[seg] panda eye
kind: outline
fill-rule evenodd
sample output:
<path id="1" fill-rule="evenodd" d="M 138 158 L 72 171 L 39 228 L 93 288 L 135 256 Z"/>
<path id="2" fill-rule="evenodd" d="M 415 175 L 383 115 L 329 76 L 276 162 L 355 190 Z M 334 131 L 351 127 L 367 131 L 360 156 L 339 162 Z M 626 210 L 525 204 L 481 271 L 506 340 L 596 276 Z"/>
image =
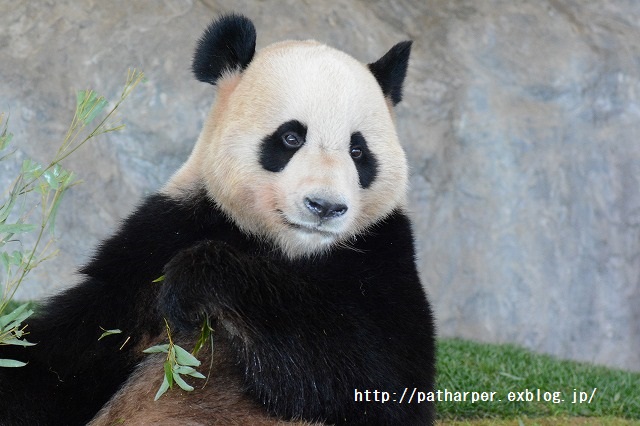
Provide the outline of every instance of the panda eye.
<path id="1" fill-rule="evenodd" d="M 285 147 L 293 149 L 299 148 L 302 146 L 303 142 L 299 135 L 297 133 L 293 132 L 287 132 L 282 135 L 282 140 Z"/>
<path id="2" fill-rule="evenodd" d="M 353 159 L 359 159 L 363 156 L 363 152 L 362 148 L 358 146 L 351 147 L 350 154 Z"/>

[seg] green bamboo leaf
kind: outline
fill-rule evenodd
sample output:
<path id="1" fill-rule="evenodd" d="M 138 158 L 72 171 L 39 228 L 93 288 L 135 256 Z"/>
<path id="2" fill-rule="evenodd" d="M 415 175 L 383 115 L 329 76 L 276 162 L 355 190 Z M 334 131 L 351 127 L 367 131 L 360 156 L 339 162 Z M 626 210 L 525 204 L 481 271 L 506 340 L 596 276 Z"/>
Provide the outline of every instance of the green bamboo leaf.
<path id="1" fill-rule="evenodd" d="M 34 313 L 30 310 L 25 312 L 16 319 L 2 327 L 0 327 L 0 330 L 7 331 L 13 330 L 13 332 L 18 338 L 21 337 L 22 333 L 19 329 L 20 329 L 22 322 L 31 315 Z"/>
<path id="2" fill-rule="evenodd" d="M 17 266 L 21 266 L 24 262 L 24 254 L 19 251 L 15 250 L 11 253 L 10 262 L 10 263 Z"/>
<path id="3" fill-rule="evenodd" d="M 208 316 L 207 318 L 205 318 L 201 327 L 200 334 L 192 352 L 193 355 L 196 356 L 209 340 L 213 338 L 212 334 L 213 330 L 210 324 Z"/>
<path id="4" fill-rule="evenodd" d="M 175 354 L 177 363 L 181 365 L 197 367 L 202 363 L 197 359 L 190 353 L 178 345 L 174 345 L 175 349 Z"/>
<path id="5" fill-rule="evenodd" d="M 166 376 L 165 376 L 161 385 L 156 394 L 154 398 L 154 401 L 156 401 L 170 388 L 169 383 Z"/>
<path id="6" fill-rule="evenodd" d="M 97 100 L 93 107 L 87 116 L 85 123 L 87 124 L 94 120 L 96 116 L 100 114 L 108 104 L 107 100 L 103 98 L 99 98 L 101 99 Z"/>
<path id="7" fill-rule="evenodd" d="M 81 111 L 87 97 L 91 92 L 92 91 L 86 90 L 80 90 L 76 92 L 76 109 L 77 111 Z"/>
<path id="8" fill-rule="evenodd" d="M 77 92 L 77 97 L 76 112 L 79 119 L 84 122 L 87 114 L 86 112 L 87 106 L 95 96 L 94 92 L 90 90 L 82 90 Z"/>
<path id="9" fill-rule="evenodd" d="M 0 261 L 1 261 L 5 272 L 9 272 L 10 262 L 8 253 L 4 252 L 3 251 L 0 255 Z"/>
<path id="10" fill-rule="evenodd" d="M 37 185 L 34 184 L 32 190 L 35 190 L 37 193 L 43 195 L 41 196 L 46 196 L 51 190 L 50 186 L 45 182 L 47 181 L 39 181 Z"/>
<path id="11" fill-rule="evenodd" d="M 0 317 L 0 329 L 4 329 L 7 325 L 11 323 L 16 322 L 20 323 L 33 314 L 33 310 L 28 309 L 30 303 L 24 303 L 16 308 L 10 313 Z"/>
<path id="12" fill-rule="evenodd" d="M 4 223 L 12 211 L 15 204 L 18 199 L 17 195 L 15 193 L 15 189 L 12 189 L 11 193 L 9 195 L 9 199 L 0 209 L 0 223 Z"/>
<path id="13" fill-rule="evenodd" d="M 76 180 L 76 176 L 72 171 L 64 170 L 62 171 L 64 172 L 61 176 L 61 182 L 63 190 L 65 190 L 74 185 L 78 182 Z"/>
<path id="14" fill-rule="evenodd" d="M 163 275 L 159 277 L 152 281 L 152 283 L 154 283 L 161 282 L 165 280 L 165 275 Z"/>
<path id="15" fill-rule="evenodd" d="M 108 103 L 104 97 L 98 95 L 93 91 L 88 90 L 84 91 L 79 91 L 77 95 L 77 106 L 78 116 L 83 122 L 86 125 L 92 122 L 97 115 L 101 113 Z"/>
<path id="16" fill-rule="evenodd" d="M 32 179 L 37 177 L 38 173 L 42 170 L 42 165 L 30 159 L 25 159 L 22 164 L 21 172 L 23 173 L 28 180 Z"/>
<path id="17" fill-rule="evenodd" d="M 0 367 L 21 367 L 26 365 L 26 363 L 20 361 L 8 359 L 0 359 Z"/>
<path id="18" fill-rule="evenodd" d="M 12 224 L 8 224 L 0 223 L 0 233 L 15 234 L 21 233 L 30 232 L 36 229 L 36 225 L 32 224 L 18 223 Z"/>
<path id="19" fill-rule="evenodd" d="M 48 224 L 48 230 L 52 235 L 55 231 L 55 227 L 57 216 L 61 202 L 66 191 L 67 187 L 65 187 L 65 183 L 63 182 L 61 187 L 58 190 L 60 194 L 56 197 L 54 199 L 53 205 L 51 206 L 49 215 Z"/>
<path id="20" fill-rule="evenodd" d="M 197 371 L 195 371 L 192 373 L 187 374 L 192 377 L 202 379 L 206 379 L 206 376 L 205 376 Z"/>
<path id="21" fill-rule="evenodd" d="M 175 364 L 172 369 L 174 373 L 181 374 L 186 374 L 188 375 L 193 373 L 196 372 L 195 368 L 189 366 L 185 366 L 177 364 Z"/>
<path id="22" fill-rule="evenodd" d="M 4 124 L 2 131 L 0 134 L 0 150 L 4 150 L 8 145 L 12 139 L 13 138 L 13 134 L 9 132 L 8 131 L 8 119 Z M 0 122 L 2 121 L 2 117 L 0 114 Z"/>
<path id="23" fill-rule="evenodd" d="M 142 351 L 144 353 L 150 354 L 153 353 L 168 353 L 169 348 L 169 344 L 162 344 L 164 345 L 159 345 L 153 346 Z"/>
<path id="24" fill-rule="evenodd" d="M 56 172 L 55 167 L 52 169 L 50 169 L 44 172 L 42 176 L 45 180 L 50 188 L 54 190 L 58 189 L 60 185 L 58 179 L 57 173 Z"/>
<path id="25" fill-rule="evenodd" d="M 0 150 L 4 150 L 9 144 L 13 138 L 13 134 L 8 132 L 4 133 L 0 136 Z"/>
<path id="26" fill-rule="evenodd" d="M 180 375 L 181 374 L 174 373 L 173 375 L 173 379 L 174 379 L 176 384 L 182 389 L 189 392 L 194 390 L 194 387 L 193 387 L 185 382 Z"/>
<path id="27" fill-rule="evenodd" d="M 171 388 L 173 387 L 174 377 L 171 362 L 167 359 L 163 365 L 165 374 L 165 378 L 168 382 L 169 387 Z"/>
<path id="28" fill-rule="evenodd" d="M 98 341 L 105 337 L 112 335 L 120 334 L 123 332 L 119 329 L 115 329 L 107 330 L 100 328 L 105 331 L 102 333 L 98 339 Z"/>
<path id="29" fill-rule="evenodd" d="M 27 347 L 36 345 L 37 344 L 33 343 L 27 341 L 23 339 L 12 338 L 10 339 L 6 339 L 1 342 L 5 345 L 11 345 Z"/>

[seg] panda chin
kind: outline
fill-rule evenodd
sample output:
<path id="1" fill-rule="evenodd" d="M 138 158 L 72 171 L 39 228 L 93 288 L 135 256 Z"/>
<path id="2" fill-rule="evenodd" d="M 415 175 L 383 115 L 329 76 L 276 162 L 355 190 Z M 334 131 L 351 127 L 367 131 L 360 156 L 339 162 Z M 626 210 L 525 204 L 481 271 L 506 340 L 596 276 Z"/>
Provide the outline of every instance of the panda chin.
<path id="1" fill-rule="evenodd" d="M 279 244 L 287 255 L 294 258 L 316 254 L 326 251 L 341 239 L 341 234 L 337 232 L 321 229 L 322 223 L 315 225 L 300 224 L 284 219 L 283 223 L 289 231 L 285 234 L 280 235 Z"/>

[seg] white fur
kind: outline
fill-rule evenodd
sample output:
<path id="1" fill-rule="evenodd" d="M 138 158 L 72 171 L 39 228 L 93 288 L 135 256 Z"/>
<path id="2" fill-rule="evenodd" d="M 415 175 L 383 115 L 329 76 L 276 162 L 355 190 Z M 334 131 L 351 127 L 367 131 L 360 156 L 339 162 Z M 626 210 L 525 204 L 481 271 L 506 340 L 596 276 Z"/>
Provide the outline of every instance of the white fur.
<path id="1" fill-rule="evenodd" d="M 165 193 L 181 197 L 199 182 L 204 182 L 210 196 L 243 231 L 275 242 L 291 258 L 319 253 L 360 233 L 389 214 L 392 210 L 405 205 L 408 178 L 406 158 L 397 138 L 390 108 L 377 82 L 366 66 L 344 53 L 313 41 L 295 42 L 288 41 L 271 45 L 258 52 L 249 66 L 242 74 L 225 76 L 218 84 L 218 97 L 190 158 L 165 187 Z M 281 123 L 296 119 L 307 126 L 306 142 L 281 172 L 270 172 L 260 167 L 259 156 L 262 139 L 276 130 Z M 349 152 L 351 134 L 358 131 L 363 135 L 378 162 L 377 174 L 371 186 L 365 189 L 359 186 L 358 174 Z M 303 203 L 304 197 L 317 196 L 346 204 L 349 208 L 342 217 L 320 222 L 309 213 Z"/>

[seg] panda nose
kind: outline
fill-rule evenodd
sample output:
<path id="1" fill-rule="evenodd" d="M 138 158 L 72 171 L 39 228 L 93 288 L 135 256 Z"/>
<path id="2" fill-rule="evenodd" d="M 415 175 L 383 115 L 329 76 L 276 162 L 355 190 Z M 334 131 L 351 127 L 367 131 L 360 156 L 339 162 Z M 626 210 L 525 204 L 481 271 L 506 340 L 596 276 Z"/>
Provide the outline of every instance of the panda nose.
<path id="1" fill-rule="evenodd" d="M 343 215 L 349 208 L 344 204 L 336 203 L 320 198 L 312 198 L 306 197 L 304 200 L 305 205 L 310 212 L 317 216 L 321 219 L 327 219 L 336 218 Z"/>

